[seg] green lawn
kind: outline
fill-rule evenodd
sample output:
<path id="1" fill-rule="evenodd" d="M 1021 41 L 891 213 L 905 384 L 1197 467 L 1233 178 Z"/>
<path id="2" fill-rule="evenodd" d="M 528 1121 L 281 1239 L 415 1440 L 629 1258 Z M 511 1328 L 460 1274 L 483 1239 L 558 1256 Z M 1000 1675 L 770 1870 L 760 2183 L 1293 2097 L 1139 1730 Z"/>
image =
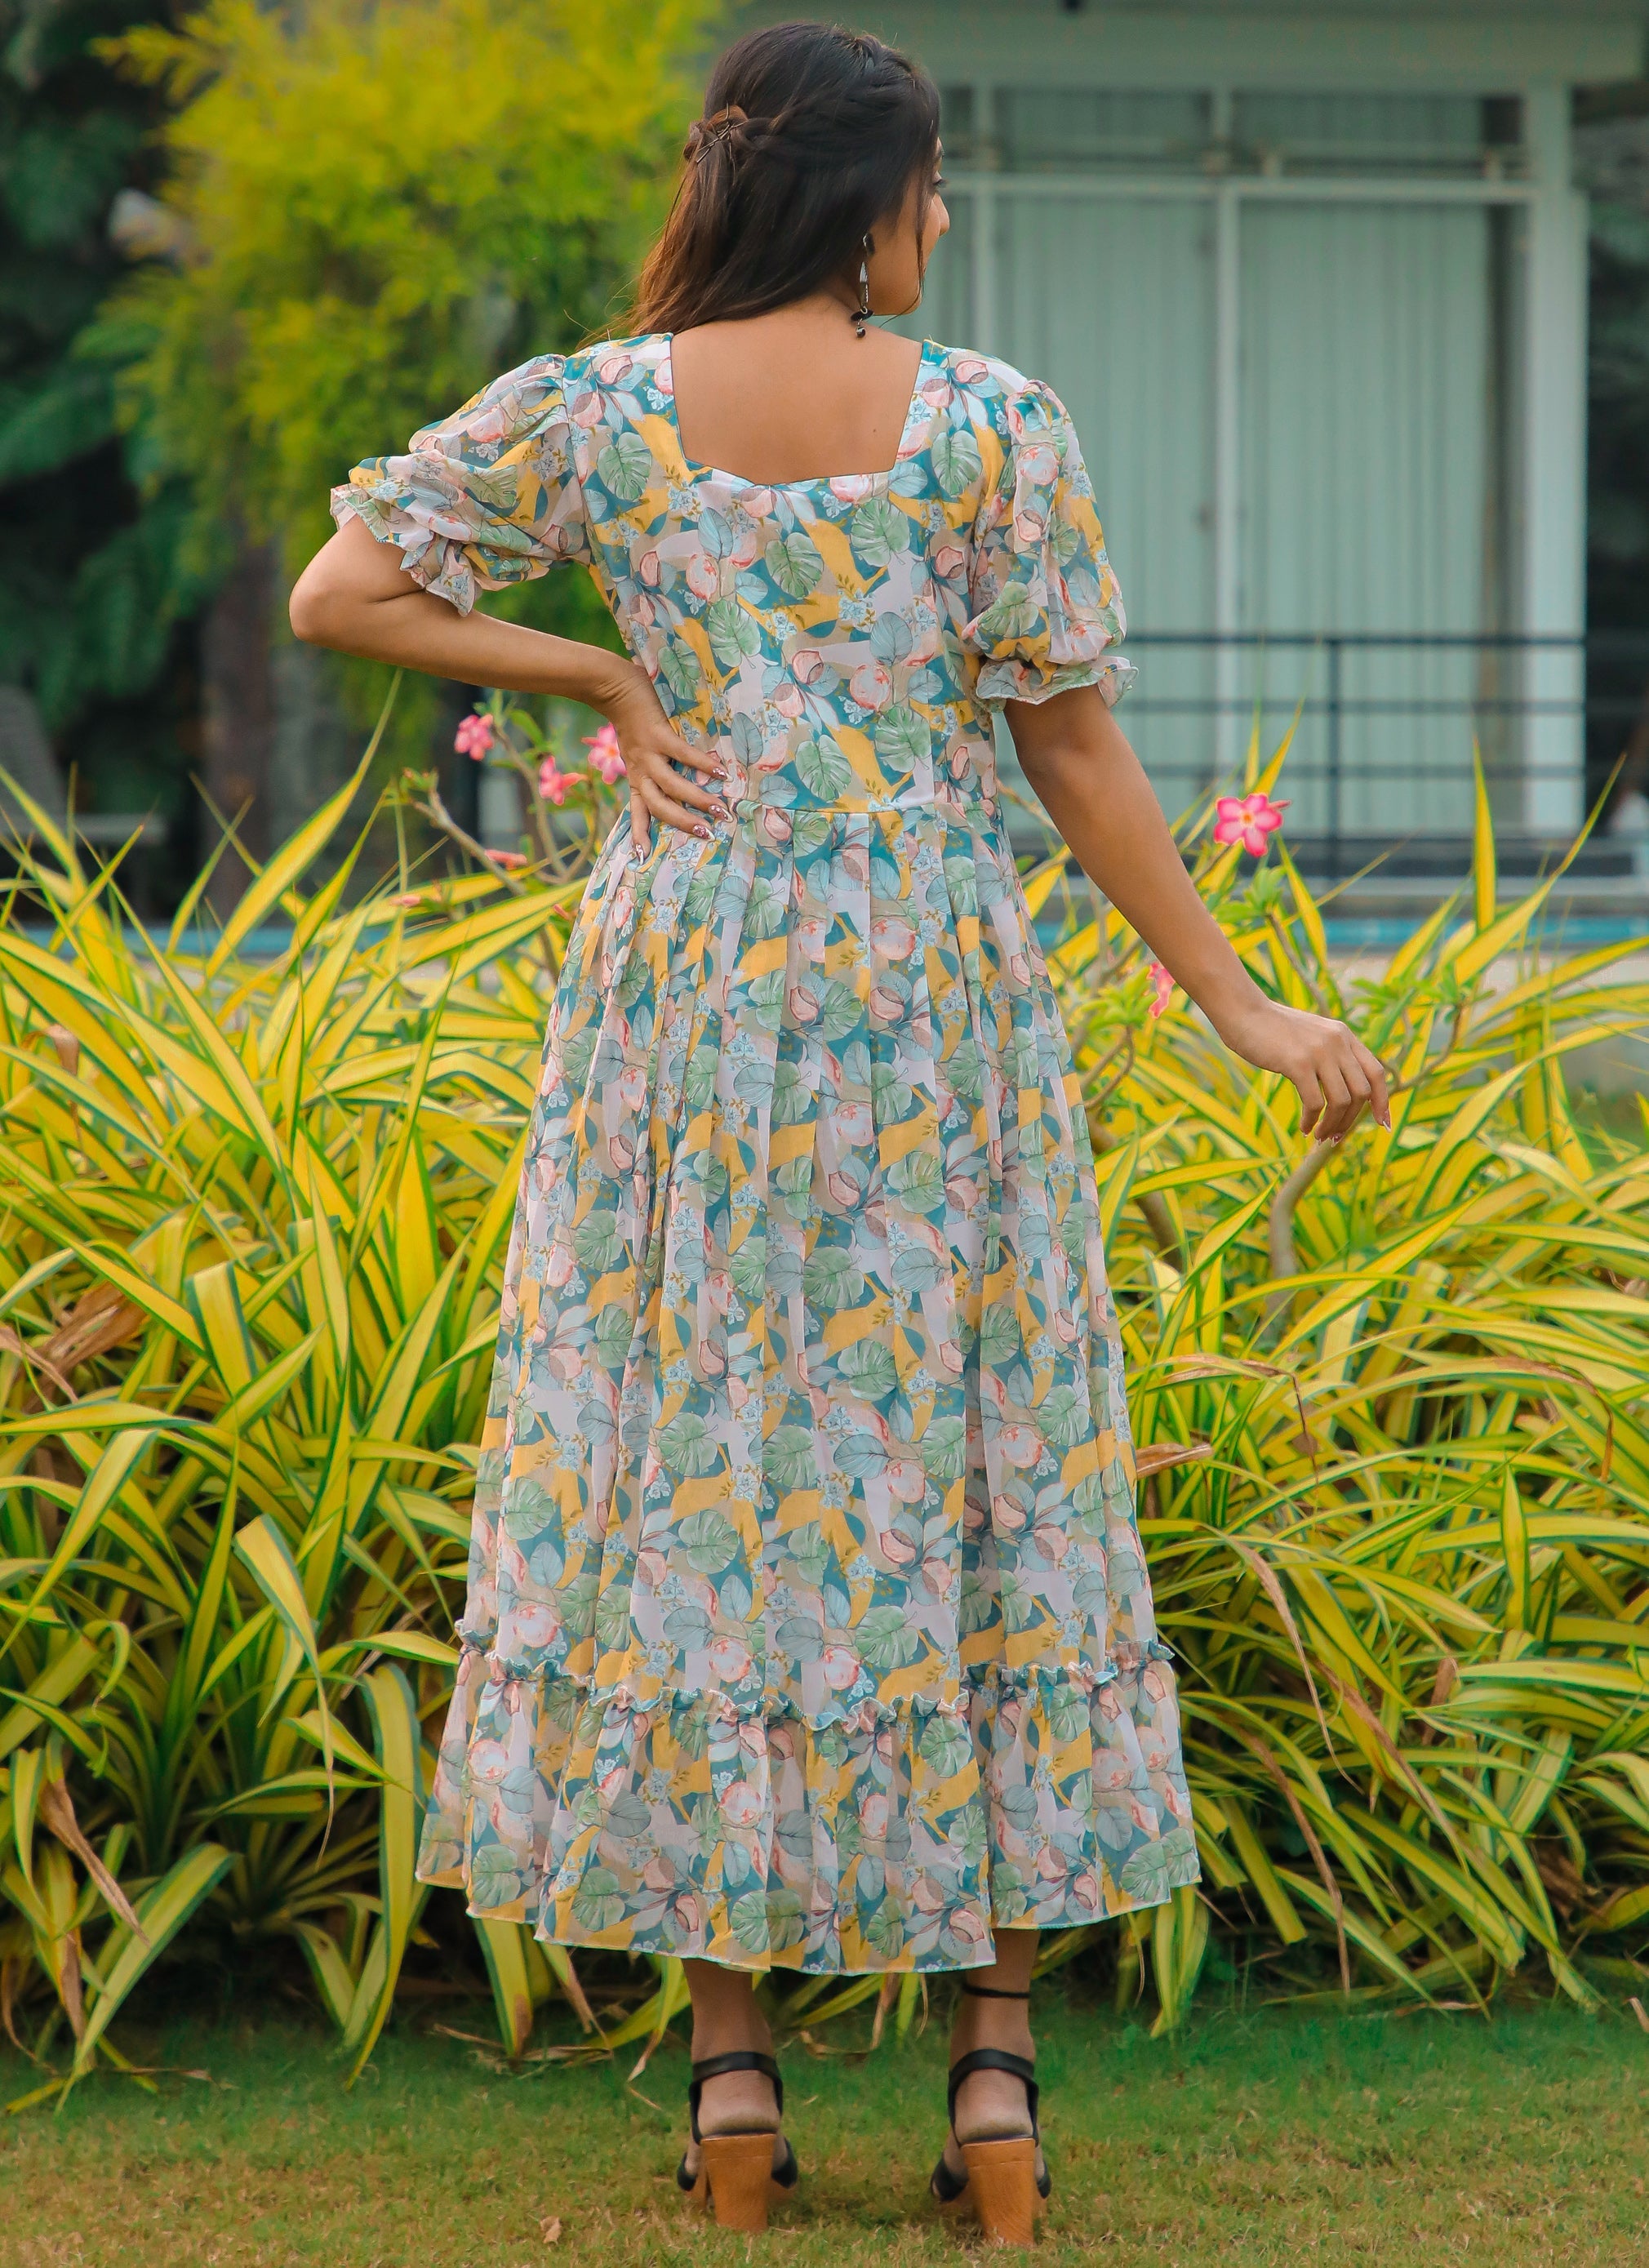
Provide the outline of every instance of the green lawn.
<path id="1" fill-rule="evenodd" d="M 1531 2009 L 1496 2018 L 1208 2013 L 1174 2044 L 1103 2012 L 1058 2003 L 1050 1987 L 1039 2004 L 1048 2142 L 1056 2181 L 1041 2254 L 1049 2262 L 1124 2261 L 1147 2268 L 1358 2263 L 1386 2268 L 1649 2262 L 1649 2038 L 1629 2021 Z M 672 2180 L 686 2056 L 666 2049 L 640 2082 L 652 2104 L 626 2091 L 621 2070 L 541 2067 L 512 2076 L 418 2021 L 385 2042 L 363 2082 L 348 2096 L 317 2033 L 279 2020 L 236 2030 L 179 2029 L 139 2042 L 153 2063 L 205 2070 L 210 2079 L 165 2077 L 158 2099 L 109 2080 L 82 2090 L 63 2115 L 27 2113 L 0 2128 L 0 2257 L 8 2268 L 512 2268 L 562 2258 L 592 2268 L 666 2261 L 743 2261 L 747 2244 L 682 2215 Z M 787 2051 L 792 2131 L 804 2166 L 803 2188 L 765 2242 L 783 2264 L 953 2262 L 974 2240 L 939 2226 L 924 2186 L 942 2119 L 942 2039 L 938 2024 L 908 2047 L 865 2059 Z M 27 2084 L 27 2066 L 0 2060 L 7 2097 Z M 458 2026 L 482 2029 L 482 2010 L 456 2003 Z"/>

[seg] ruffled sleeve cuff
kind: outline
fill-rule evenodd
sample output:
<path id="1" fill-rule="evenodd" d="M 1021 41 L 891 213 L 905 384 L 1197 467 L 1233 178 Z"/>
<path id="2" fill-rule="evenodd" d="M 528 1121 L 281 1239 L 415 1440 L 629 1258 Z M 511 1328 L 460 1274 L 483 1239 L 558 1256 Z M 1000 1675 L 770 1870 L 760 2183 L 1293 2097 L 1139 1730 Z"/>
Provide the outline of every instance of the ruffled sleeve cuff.
<path id="1" fill-rule="evenodd" d="M 452 417 L 414 434 L 407 454 L 365 460 L 330 496 L 334 519 L 357 517 L 378 541 L 396 544 L 414 580 L 467 614 L 480 590 L 497 589 L 541 575 L 560 560 L 589 561 L 589 544 L 571 453 L 562 377 L 564 357 L 544 356 L 499 379 Z"/>
<path id="2" fill-rule="evenodd" d="M 1137 674 L 1132 663 L 1114 651 L 1126 635 L 1126 619 L 1074 428 L 1052 390 L 1032 382 L 1008 409 L 1009 442 L 1001 476 L 982 506 L 976 523 L 969 586 L 970 617 L 962 628 L 963 643 L 981 658 L 975 696 L 982 703 L 1037 703 L 1079 686 L 1094 685 L 1113 706 Z"/>

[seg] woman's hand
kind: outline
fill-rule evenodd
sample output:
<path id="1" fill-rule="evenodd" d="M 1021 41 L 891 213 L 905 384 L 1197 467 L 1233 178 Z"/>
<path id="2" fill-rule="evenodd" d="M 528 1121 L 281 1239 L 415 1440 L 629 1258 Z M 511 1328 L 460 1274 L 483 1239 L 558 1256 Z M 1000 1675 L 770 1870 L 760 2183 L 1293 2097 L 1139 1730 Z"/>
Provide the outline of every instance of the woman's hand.
<path id="1" fill-rule="evenodd" d="M 672 731 L 652 685 L 640 667 L 631 664 L 634 682 L 603 706 L 619 738 L 629 786 L 632 839 L 641 858 L 649 854 L 652 819 L 704 838 L 709 834 L 708 819 L 725 820 L 730 816 L 725 804 L 700 784 L 683 780 L 675 765 L 685 765 L 712 778 L 725 777 L 725 765 L 714 753 L 691 747 Z"/>
<path id="2" fill-rule="evenodd" d="M 1270 1001 L 1246 969 L 1196 891 L 1139 762 L 1096 688 L 1079 687 L 1034 704 L 1008 703 L 1008 720 L 1028 780 L 1084 869 L 1204 1013 L 1226 1044 L 1251 1064 L 1288 1077 L 1301 1095 L 1302 1131 L 1314 1131 L 1319 1142 L 1340 1139 L 1367 1104 L 1381 1124 L 1390 1125 L 1386 1074 L 1375 1057 L 1343 1022 Z"/>
<path id="3" fill-rule="evenodd" d="M 1378 1059 L 1343 1021 L 1273 1002 L 1257 992 L 1254 998 L 1211 1020 L 1224 1043 L 1255 1067 L 1280 1074 L 1292 1081 L 1301 1097 L 1301 1132 L 1314 1132 L 1318 1142 L 1337 1141 L 1350 1130 L 1366 1104 L 1382 1127 L 1390 1128 L 1390 1114 L 1386 1074 Z"/>

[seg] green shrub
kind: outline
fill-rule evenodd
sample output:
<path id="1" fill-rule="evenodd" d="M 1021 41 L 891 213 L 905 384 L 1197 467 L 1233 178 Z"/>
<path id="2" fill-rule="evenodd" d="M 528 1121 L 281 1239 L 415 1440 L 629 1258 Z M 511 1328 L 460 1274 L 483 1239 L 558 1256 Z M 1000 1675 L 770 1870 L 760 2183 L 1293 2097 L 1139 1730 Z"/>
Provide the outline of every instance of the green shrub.
<path id="1" fill-rule="evenodd" d="M 547 985 L 578 888 L 488 872 L 342 908 L 352 860 L 313 896 L 301 880 L 344 817 L 347 791 L 261 874 L 210 955 L 152 951 L 121 914 L 114 876 L 85 872 L 50 830 L 28 885 L 56 924 L 48 945 L 0 926 L 0 1974 L 41 2056 L 66 2024 L 70 2058 L 28 2101 L 119 2055 L 106 2028 L 144 1967 L 199 1914 L 241 1940 L 295 1940 L 357 2069 L 383 2025 L 425 1896 L 411 1877 L 418 1811 L 448 1682 L 475 1456 Z M 1309 1152 L 1287 1089 L 1229 1060 L 1182 1002 L 1154 1017 L 1142 954 L 1115 918 L 1071 917 L 1050 958 L 1087 1087 L 1113 1279 L 1128 1339 L 1147 1538 L 1163 1631 L 1179 1652 L 1205 1885 L 1122 1927 L 1118 1992 L 1142 1990 L 1148 1945 L 1160 2024 L 1179 2020 L 1217 1919 L 1301 1992 L 1339 1972 L 1344 1992 L 1477 2005 L 1533 1956 L 1583 2006 L 1641 1972 L 1630 1955 L 1649 1928 L 1649 1153 L 1644 1139 L 1582 1133 L 1562 1075 L 1566 1049 L 1646 1018 L 1649 989 L 1610 972 L 1617 947 L 1542 964 L 1525 953 L 1544 890 L 1499 914 L 1485 822 L 1471 914 L 1445 909 L 1346 1003 L 1316 908 L 1284 853 L 1242 883 L 1237 851 L 1203 850 L 1198 876 L 1249 967 L 1279 997 L 1349 1012 L 1396 1073 L 1393 1125 Z M 505 2046 L 517 2052 L 556 1984 L 588 2017 L 571 1962 L 513 1924 L 482 1928 Z M 812 2024 L 873 1995 L 909 2024 L 915 1980 L 802 1983 L 784 2005 Z M 685 1999 L 672 1962 L 643 2006 L 592 2049 L 657 2036 Z M 243 961 L 240 940 L 280 909 L 295 926 L 278 960 Z M 1068 886 L 1059 858 L 1025 878 L 1046 919 Z M 1047 1941 L 1045 1967 L 1081 1949 L 1079 1932 Z"/>

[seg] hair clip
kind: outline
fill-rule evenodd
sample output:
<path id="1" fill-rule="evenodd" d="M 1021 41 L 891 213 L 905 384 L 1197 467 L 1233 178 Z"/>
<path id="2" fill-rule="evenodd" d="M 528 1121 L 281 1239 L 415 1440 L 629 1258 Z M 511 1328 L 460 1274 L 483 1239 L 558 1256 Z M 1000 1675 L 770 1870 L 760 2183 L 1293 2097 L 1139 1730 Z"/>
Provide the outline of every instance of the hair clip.
<path id="1" fill-rule="evenodd" d="M 686 158 L 697 162 L 712 147 L 730 140 L 735 127 L 747 122 L 747 114 L 740 106 L 733 104 L 727 106 L 710 118 L 695 122 L 689 129 L 683 154 Z"/>

